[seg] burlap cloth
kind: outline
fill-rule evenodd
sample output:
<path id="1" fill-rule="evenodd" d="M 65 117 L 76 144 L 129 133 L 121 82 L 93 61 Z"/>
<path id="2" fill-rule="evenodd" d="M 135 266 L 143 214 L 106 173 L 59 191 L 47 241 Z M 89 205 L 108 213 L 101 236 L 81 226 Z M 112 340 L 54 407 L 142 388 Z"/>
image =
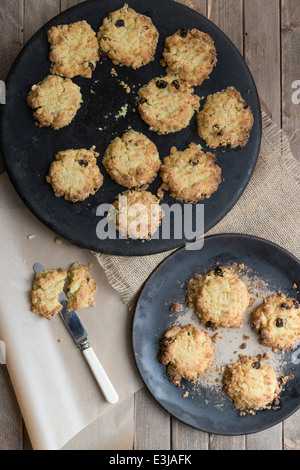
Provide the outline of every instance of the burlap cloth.
<path id="1" fill-rule="evenodd" d="M 262 111 L 262 139 L 260 153 L 256 167 L 249 184 L 239 200 L 229 213 L 212 229 L 204 235 L 206 236 L 222 233 L 236 233 L 252 235 L 266 239 L 279 245 L 300 258 L 300 205 L 299 200 L 300 178 L 300 164 L 293 156 L 286 134 Z M 124 257 L 95 253 L 96 258 L 104 270 L 109 282 L 119 293 L 129 309 L 133 310 L 139 293 L 144 283 L 152 272 L 171 252 L 166 252 L 155 255 L 136 257 Z M 180 1 L 189 6 L 194 6 L 187 0 Z"/>

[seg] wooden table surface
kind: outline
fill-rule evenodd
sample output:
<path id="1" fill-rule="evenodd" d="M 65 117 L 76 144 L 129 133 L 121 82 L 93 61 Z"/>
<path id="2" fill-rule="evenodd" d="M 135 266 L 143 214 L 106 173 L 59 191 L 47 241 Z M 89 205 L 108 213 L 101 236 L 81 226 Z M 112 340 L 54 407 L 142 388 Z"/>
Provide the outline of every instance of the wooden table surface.
<path id="1" fill-rule="evenodd" d="M 300 127 L 300 104 L 291 96 L 299 89 L 300 79 L 300 0 L 191 0 L 194 8 L 202 12 L 228 35 L 243 55 L 254 77 L 261 98 L 269 110 L 274 121 L 285 130 L 291 141 L 291 148 L 296 158 L 300 161 L 300 138 L 296 139 L 297 131 Z M 171 417 L 154 402 L 145 388 L 135 393 L 135 418 L 134 449 L 141 450 L 300 450 L 300 410 L 284 422 L 262 432 L 245 436 L 230 436 L 211 435 L 191 428 Z M 11 65 L 16 56 L 28 39 L 46 22 L 63 10 L 83 0 L 0 0 L 0 79 L 4 81 Z M 0 365 L 0 450 L 30 450 L 31 446 L 5 365 Z M 5 171 L 0 159 L 0 173 Z M 300 98 L 299 93 L 294 98 Z"/>

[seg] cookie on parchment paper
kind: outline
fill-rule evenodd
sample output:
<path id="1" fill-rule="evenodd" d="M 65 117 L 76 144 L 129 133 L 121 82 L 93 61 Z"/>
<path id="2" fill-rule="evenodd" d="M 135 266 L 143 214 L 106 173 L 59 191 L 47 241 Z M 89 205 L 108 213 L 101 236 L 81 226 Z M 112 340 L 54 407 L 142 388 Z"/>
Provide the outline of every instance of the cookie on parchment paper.
<path id="1" fill-rule="evenodd" d="M 98 33 L 98 38 L 100 50 L 100 55 L 103 58 L 109 57 L 115 65 L 123 65 L 137 69 L 153 61 L 157 45 L 159 34 L 151 19 L 148 17 L 137 12 L 131 8 L 125 3 L 123 7 L 110 13 L 103 21 Z"/>
<path id="2" fill-rule="evenodd" d="M 47 32 L 50 48 L 49 59 L 51 62 L 51 73 L 70 78 L 80 75 L 85 78 L 91 78 L 93 72 L 100 57 L 99 52 L 99 47 L 96 34 L 88 23 L 84 20 L 73 23 L 53 26 Z"/>
<path id="3" fill-rule="evenodd" d="M 171 192 L 171 196 L 181 201 L 192 203 L 203 200 L 210 197 L 213 193 L 217 191 L 218 187 L 221 182 L 221 168 L 215 163 L 216 157 L 211 153 L 204 153 L 200 145 L 191 142 L 186 150 L 182 151 L 178 151 L 175 146 L 170 149 L 170 155 L 164 158 L 160 175 L 165 185 Z"/>
<path id="4" fill-rule="evenodd" d="M 245 320 L 244 312 L 249 307 L 250 297 L 247 287 L 234 270 L 220 266 L 218 266 L 203 275 L 196 274 L 189 282 L 187 289 L 187 303 L 189 307 L 194 309 L 196 314 L 200 317 L 200 322 L 208 328 L 221 327 L 227 327 L 240 328 Z"/>
<path id="5" fill-rule="evenodd" d="M 208 96 L 202 110 L 198 114 L 197 119 L 199 136 L 204 139 L 207 145 L 212 148 L 223 147 L 229 146 L 230 148 L 242 147 L 246 145 L 254 122 L 252 111 L 235 87 L 231 86 L 220 92 L 217 92 Z"/>
<path id="6" fill-rule="evenodd" d="M 172 36 L 166 38 L 161 61 L 161 65 L 166 67 L 167 73 L 176 75 L 188 84 L 192 86 L 201 85 L 204 80 L 208 79 L 217 63 L 217 55 L 213 39 L 207 34 L 197 29 L 184 29 L 177 30 Z"/>
<path id="7" fill-rule="evenodd" d="M 48 75 L 39 83 L 32 86 L 27 98 L 27 103 L 29 107 L 33 109 L 33 116 L 36 122 L 39 127 L 46 127 L 51 126 L 55 131 L 70 124 L 81 105 L 82 101 L 82 97 L 80 87 L 74 83 L 68 78 L 64 78 L 57 75 Z"/>
<path id="8" fill-rule="evenodd" d="M 255 330 L 259 335 L 262 344 L 280 350 L 294 349 L 297 343 L 300 339 L 300 306 L 298 301 L 294 299 L 288 298 L 282 293 L 269 295 L 261 305 L 254 309 L 252 313 L 252 322 Z"/>
<path id="9" fill-rule="evenodd" d="M 280 391 L 280 387 L 274 369 L 269 365 L 255 357 L 249 356 L 240 356 L 239 360 L 232 364 L 227 365 L 223 377 L 223 390 L 232 401 L 235 409 L 242 410 L 258 410 L 265 409 L 271 406 L 273 401 L 277 398 Z"/>
<path id="10" fill-rule="evenodd" d="M 46 180 L 52 187 L 56 197 L 63 197 L 67 200 L 72 202 L 83 201 L 89 196 L 94 194 L 103 185 L 103 177 L 97 164 L 97 159 L 99 155 L 92 147 L 90 150 L 84 149 L 68 149 L 63 151 L 59 151 L 56 155 L 56 160 L 52 162 Z"/>
<path id="11" fill-rule="evenodd" d="M 106 151 L 102 162 L 108 174 L 119 184 L 128 188 L 139 187 L 143 185 L 152 183 L 161 165 L 161 163 L 156 145 L 146 136 L 133 130 L 126 132 L 120 137 L 116 137 L 109 145 Z"/>
<path id="12" fill-rule="evenodd" d="M 200 97 L 194 94 L 194 89 L 181 80 L 171 75 L 167 75 L 162 77 L 157 77 L 150 80 L 148 84 L 139 89 L 138 94 L 138 110 L 142 118 L 148 125 L 150 130 L 156 131 L 160 135 L 166 134 L 179 131 L 188 126 L 194 114 L 199 108 Z"/>
<path id="13" fill-rule="evenodd" d="M 65 280 L 67 276 L 67 271 L 64 269 L 47 269 L 36 274 L 35 275 L 32 287 L 31 296 L 31 311 L 35 314 L 40 315 L 50 320 L 52 316 L 60 312 L 62 308 L 62 306 L 58 299 L 63 289 Z"/>
<path id="14" fill-rule="evenodd" d="M 214 351 L 212 341 L 209 334 L 197 328 L 191 324 L 181 327 L 175 325 L 169 328 L 164 334 L 160 344 L 160 351 L 157 358 L 162 364 L 167 366 L 167 372 L 169 376 L 169 380 L 176 386 L 180 386 L 182 379 L 189 381 L 194 382 L 210 368 L 213 359 Z"/>

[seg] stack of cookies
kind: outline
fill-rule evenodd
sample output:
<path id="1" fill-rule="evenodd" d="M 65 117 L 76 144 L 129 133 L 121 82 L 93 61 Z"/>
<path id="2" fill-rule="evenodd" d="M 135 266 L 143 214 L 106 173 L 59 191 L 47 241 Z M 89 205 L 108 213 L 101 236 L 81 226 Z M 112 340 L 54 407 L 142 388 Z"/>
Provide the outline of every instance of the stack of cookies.
<path id="1" fill-rule="evenodd" d="M 143 121 L 148 125 L 150 130 L 160 135 L 175 133 L 189 126 L 196 111 L 199 135 L 209 148 L 246 146 L 253 123 L 252 111 L 234 86 L 209 96 L 203 108 L 199 113 L 201 99 L 195 92 L 194 87 L 199 86 L 209 78 L 217 64 L 217 52 L 212 37 L 197 29 L 182 28 L 166 38 L 160 64 L 167 70 L 165 75 L 151 78 L 147 84 L 139 89 L 137 95 L 137 109 Z M 97 34 L 85 20 L 51 27 L 48 31 L 50 73 L 39 83 L 32 86 L 27 99 L 37 126 L 58 130 L 71 124 L 83 101 L 80 87 L 71 80 L 77 76 L 90 79 L 99 61 L 110 59 L 114 65 L 129 67 L 136 70 L 154 60 L 160 33 L 149 17 L 139 13 L 125 4 L 122 8 L 110 13 L 104 18 Z M 148 137 L 132 129 L 112 140 L 102 159 L 106 172 L 117 184 L 126 187 L 117 197 L 113 207 L 116 229 L 120 228 L 119 198 L 128 196 L 127 212 L 130 220 L 137 222 L 132 209 L 138 203 L 143 209 L 150 222 L 134 232 L 127 234 L 127 238 L 150 239 L 158 228 L 164 215 L 159 206 L 164 190 L 170 191 L 171 197 L 186 203 L 196 203 L 208 198 L 216 192 L 222 180 L 220 167 L 216 164 L 216 158 L 212 153 L 203 151 L 201 145 L 192 141 L 185 150 L 170 146 L 170 154 L 161 161 L 156 146 Z M 63 149 L 57 153 L 46 177 L 47 182 L 51 185 L 55 196 L 79 203 L 91 196 L 103 185 L 103 177 L 97 163 L 98 154 L 94 145 L 89 149 Z M 158 175 L 163 181 L 157 195 L 151 194 L 147 189 Z M 155 218 L 151 224 L 153 213 Z"/>

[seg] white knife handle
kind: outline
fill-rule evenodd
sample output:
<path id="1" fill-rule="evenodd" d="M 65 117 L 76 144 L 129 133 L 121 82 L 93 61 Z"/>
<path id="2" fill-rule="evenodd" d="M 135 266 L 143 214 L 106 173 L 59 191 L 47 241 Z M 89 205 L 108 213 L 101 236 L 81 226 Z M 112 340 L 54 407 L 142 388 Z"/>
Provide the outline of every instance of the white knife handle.
<path id="1" fill-rule="evenodd" d="M 83 354 L 89 365 L 93 373 L 95 378 L 103 393 L 107 401 L 112 404 L 116 404 L 119 399 L 118 395 L 115 389 L 109 379 L 104 369 L 91 346 L 87 348 L 82 350 Z"/>

